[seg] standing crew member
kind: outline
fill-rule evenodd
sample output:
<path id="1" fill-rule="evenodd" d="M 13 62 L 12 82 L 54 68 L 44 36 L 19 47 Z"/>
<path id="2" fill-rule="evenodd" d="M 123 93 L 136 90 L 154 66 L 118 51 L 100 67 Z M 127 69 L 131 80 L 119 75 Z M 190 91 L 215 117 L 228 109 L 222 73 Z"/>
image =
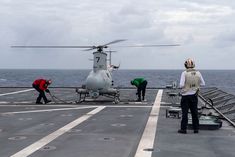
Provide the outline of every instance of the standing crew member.
<path id="1" fill-rule="evenodd" d="M 203 85 L 204 87 L 205 83 L 204 80 L 200 72 L 194 69 L 195 68 L 195 64 L 193 60 L 191 59 L 187 59 L 184 64 L 186 69 L 186 70 L 182 72 L 180 80 L 180 88 L 182 88 L 181 93 L 182 97 L 181 100 L 182 116 L 181 125 L 181 129 L 177 131 L 179 132 L 177 133 L 185 134 L 187 133 L 188 117 L 188 110 L 190 109 L 192 117 L 192 121 L 193 125 L 194 133 L 198 133 L 199 128 L 198 109 L 198 94 L 200 86 L 201 85 Z"/>
<path id="2" fill-rule="evenodd" d="M 133 85 L 137 87 L 137 93 L 135 93 L 139 96 L 138 97 L 137 101 L 141 101 L 141 91 L 142 93 L 142 100 L 145 100 L 145 94 L 147 83 L 147 81 L 143 78 L 135 78 L 135 79 L 131 81 L 131 85 Z"/>
<path id="3" fill-rule="evenodd" d="M 49 80 L 42 79 L 38 79 L 34 81 L 32 85 L 34 89 L 35 88 L 39 93 L 39 95 L 36 100 L 36 104 L 42 104 L 41 99 L 42 97 L 45 103 L 46 104 L 52 101 L 50 100 L 48 100 L 44 92 L 44 91 L 48 93 L 50 93 L 49 89 L 47 89 L 48 87 L 52 82 L 49 78 Z"/>

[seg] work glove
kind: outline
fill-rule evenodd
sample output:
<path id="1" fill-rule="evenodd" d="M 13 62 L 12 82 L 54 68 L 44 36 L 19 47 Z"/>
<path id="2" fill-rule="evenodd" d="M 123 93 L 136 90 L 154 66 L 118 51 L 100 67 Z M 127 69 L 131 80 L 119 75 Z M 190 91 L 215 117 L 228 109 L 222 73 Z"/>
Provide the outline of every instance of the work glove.
<path id="1" fill-rule="evenodd" d="M 46 89 L 45 91 L 46 93 L 50 93 L 49 89 Z"/>

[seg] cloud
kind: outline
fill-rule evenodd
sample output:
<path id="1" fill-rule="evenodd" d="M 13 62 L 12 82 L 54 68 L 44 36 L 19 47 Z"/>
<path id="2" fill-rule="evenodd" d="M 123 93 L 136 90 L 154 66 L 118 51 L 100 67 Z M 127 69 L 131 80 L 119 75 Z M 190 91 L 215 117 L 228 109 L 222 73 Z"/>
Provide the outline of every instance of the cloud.
<path id="1" fill-rule="evenodd" d="M 213 39 L 213 41 L 214 47 L 221 48 L 228 48 L 230 49 L 235 48 L 235 44 L 234 46 L 235 40 L 235 32 L 234 28 L 230 28 L 232 29 L 229 29 L 226 31 L 220 33 L 216 36 Z"/>
<path id="2" fill-rule="evenodd" d="M 126 69 L 135 68 L 153 69 L 164 68 L 182 68 L 182 63 L 187 56 L 192 56 L 201 64 L 200 68 L 220 68 L 216 63 L 221 59 L 226 60 L 231 60 L 235 47 L 233 46 L 235 32 L 234 12 L 235 2 L 228 0 L 221 1 L 207 0 L 168 0 L 160 1 L 150 0 L 146 1 L 142 0 L 118 0 L 101 0 L 97 1 L 93 0 L 70 0 L 69 3 L 65 0 L 54 0 L 50 1 L 46 0 L 37 1 L 19 0 L 15 1 L 7 0 L 0 1 L 0 19 L 1 23 L 0 36 L 2 40 L 0 44 L 1 51 L 0 68 L 87 68 L 91 68 L 92 64 L 87 60 L 92 57 L 92 53 L 87 52 L 85 53 L 80 49 L 76 50 L 72 49 L 67 50 L 51 49 L 38 50 L 32 49 L 23 50 L 15 49 L 11 49 L 9 45 L 94 45 L 103 44 L 118 39 L 128 39 L 128 41 L 112 45 L 114 50 L 118 50 L 118 53 L 114 55 L 113 62 L 122 62 L 122 68 Z M 176 48 L 120 48 L 114 47 L 120 45 L 143 44 L 172 44 L 177 43 L 182 45 Z M 43 57 L 43 62 L 36 62 L 35 58 Z M 224 63 L 223 68 L 228 68 L 235 67 Z M 213 66 L 212 61 L 215 62 Z"/>

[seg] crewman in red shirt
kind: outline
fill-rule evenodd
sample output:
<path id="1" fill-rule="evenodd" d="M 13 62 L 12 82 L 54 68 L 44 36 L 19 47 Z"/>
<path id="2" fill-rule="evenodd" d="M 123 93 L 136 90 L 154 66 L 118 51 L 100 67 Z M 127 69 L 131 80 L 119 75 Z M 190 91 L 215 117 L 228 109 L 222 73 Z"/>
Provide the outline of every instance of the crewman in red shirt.
<path id="1" fill-rule="evenodd" d="M 36 104 L 43 104 L 41 101 L 41 99 L 42 97 L 45 103 L 46 104 L 52 101 L 50 100 L 48 100 L 45 94 L 45 92 L 50 93 L 49 88 L 48 90 L 48 86 L 53 82 L 49 79 L 49 80 L 42 79 L 38 79 L 34 81 L 32 85 L 34 89 L 35 88 L 39 93 L 39 95 L 36 100 Z"/>

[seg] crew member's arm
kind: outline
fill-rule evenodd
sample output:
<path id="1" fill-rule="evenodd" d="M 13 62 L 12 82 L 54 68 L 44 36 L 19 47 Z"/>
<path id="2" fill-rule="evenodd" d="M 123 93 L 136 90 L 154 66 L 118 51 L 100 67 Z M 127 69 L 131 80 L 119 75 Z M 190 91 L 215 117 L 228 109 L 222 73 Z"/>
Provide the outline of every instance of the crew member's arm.
<path id="1" fill-rule="evenodd" d="M 183 88 L 185 85 L 185 72 L 182 72 L 180 80 L 179 88 Z"/>
<path id="2" fill-rule="evenodd" d="M 201 86 L 205 86 L 205 82 L 201 74 L 202 73 L 198 73 L 200 74 L 200 84 Z"/>
<path id="3" fill-rule="evenodd" d="M 138 88 L 140 84 L 139 81 L 135 79 L 134 81 L 133 79 L 133 85 L 137 87 Z"/>

